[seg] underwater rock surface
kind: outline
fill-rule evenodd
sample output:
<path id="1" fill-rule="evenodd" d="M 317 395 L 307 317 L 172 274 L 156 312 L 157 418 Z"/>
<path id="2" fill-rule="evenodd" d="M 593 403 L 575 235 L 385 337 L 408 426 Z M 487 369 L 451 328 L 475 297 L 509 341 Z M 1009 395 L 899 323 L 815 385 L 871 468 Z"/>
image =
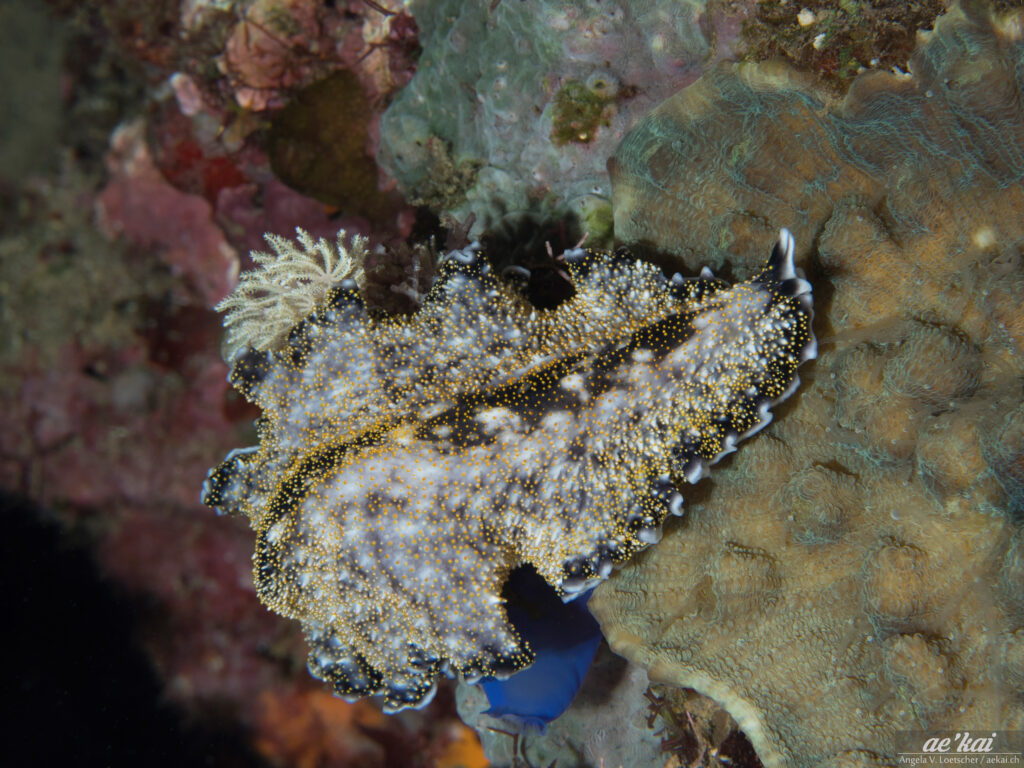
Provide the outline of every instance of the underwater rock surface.
<path id="1" fill-rule="evenodd" d="M 685 264 L 703 263 L 708 251 L 751 259 L 735 268 L 740 275 L 756 265 L 756 242 L 781 222 L 790 222 L 821 303 L 815 325 L 822 349 L 810 382 L 772 431 L 732 459 L 689 498 L 688 515 L 658 545 L 598 587 L 590 603 L 613 650 L 648 669 L 651 679 L 693 688 L 719 701 L 740 724 L 766 766 L 895 765 L 895 732 L 900 729 L 1024 728 L 1024 429 L 1024 268 L 1024 104 L 1024 12 L 994 19 L 973 5 L 953 8 L 926 34 L 912 60 L 913 76 L 873 73 L 857 78 L 844 104 L 831 102 L 786 69 L 746 66 L 716 70 L 660 107 L 624 141 L 613 163 L 616 230 L 622 239 L 670 251 Z"/>
<path id="2" fill-rule="evenodd" d="M 259 446 L 235 450 L 207 477 L 202 500 L 219 511 L 245 514 L 257 533 L 254 575 L 260 599 L 278 613 L 301 620 L 310 647 L 309 669 L 348 699 L 383 693 L 387 711 L 428 703 L 440 674 L 504 677 L 532 662 L 534 654 L 508 621 L 501 592 L 510 570 L 528 562 L 566 600 L 609 575 L 614 564 L 659 539 L 664 516 L 684 511 L 676 483 L 699 481 L 711 465 L 771 420 L 770 407 L 797 389 L 797 365 L 814 355 L 810 285 L 794 270 L 792 238 L 784 230 L 764 269 L 753 279 L 729 287 L 706 271 L 699 278 L 665 277 L 658 268 L 628 257 L 571 250 L 563 256 L 577 293 L 553 310 L 537 310 L 525 301 L 511 282 L 497 279 L 476 245 L 446 255 L 438 282 L 414 316 L 385 318 L 369 316 L 352 280 L 343 281 L 277 350 L 240 352 L 234 359 L 231 383 L 262 410 Z M 264 262 L 267 279 L 276 283 L 281 270 Z M 322 256 L 330 246 L 322 241 L 312 250 Z M 255 291 L 252 279 L 240 291 Z"/>
<path id="3" fill-rule="evenodd" d="M 606 231 L 609 191 L 604 165 L 625 132 L 660 101 L 696 77 L 709 50 L 698 20 L 705 4 L 702 0 L 581 3 L 466 3 L 459 0 L 411 3 L 423 47 L 416 74 L 382 116 L 380 162 L 400 183 L 410 198 L 472 226 L 475 237 L 506 212 L 538 208 L 551 219 L 572 211 L 585 221 L 593 239 Z"/>

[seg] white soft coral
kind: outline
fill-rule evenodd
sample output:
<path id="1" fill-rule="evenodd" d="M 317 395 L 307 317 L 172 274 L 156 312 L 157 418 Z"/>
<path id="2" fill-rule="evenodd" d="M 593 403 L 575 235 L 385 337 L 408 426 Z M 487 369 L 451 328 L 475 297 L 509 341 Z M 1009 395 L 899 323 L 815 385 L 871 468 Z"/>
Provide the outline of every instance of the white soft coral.
<path id="1" fill-rule="evenodd" d="M 296 227 L 296 241 L 269 232 L 264 236 L 273 253 L 251 252 L 255 267 L 242 274 L 235 290 L 216 306 L 217 310 L 225 313 L 224 324 L 227 329 L 225 344 L 225 358 L 231 361 L 242 349 L 270 350 L 280 347 L 286 340 L 289 330 L 323 302 L 331 288 L 347 277 L 356 277 L 360 274 L 367 251 L 367 238 L 357 235 L 346 242 L 346 230 L 339 231 L 336 242 L 332 243 L 323 238 L 316 240 L 305 230 Z"/>

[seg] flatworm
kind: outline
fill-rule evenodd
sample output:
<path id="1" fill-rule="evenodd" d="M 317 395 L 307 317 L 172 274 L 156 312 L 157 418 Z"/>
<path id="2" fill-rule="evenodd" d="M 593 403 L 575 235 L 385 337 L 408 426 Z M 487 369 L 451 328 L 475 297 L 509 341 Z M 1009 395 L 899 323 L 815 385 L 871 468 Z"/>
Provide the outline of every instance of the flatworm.
<path id="1" fill-rule="evenodd" d="M 368 314 L 352 280 L 339 284 L 316 311 L 292 329 L 286 346 L 270 352 L 248 351 L 235 359 L 229 380 L 262 410 L 258 446 L 234 451 L 207 476 L 202 501 L 221 512 L 246 514 L 257 534 L 254 574 L 259 596 L 271 609 L 301 622 L 310 646 L 309 670 L 348 699 L 383 693 L 387 712 L 429 702 L 439 674 L 504 677 L 531 663 L 533 654 L 508 621 L 500 590 L 511 570 L 527 562 L 567 601 L 609 575 L 614 565 L 659 539 L 664 516 L 683 513 L 678 485 L 699 480 L 713 463 L 771 420 L 769 408 L 798 387 L 797 366 L 815 355 L 810 286 L 793 267 L 793 240 L 785 229 L 761 274 L 730 287 L 706 270 L 697 278 L 665 278 L 659 269 L 622 251 L 610 256 L 574 248 L 563 255 L 576 295 L 550 311 L 533 308 L 509 283 L 494 276 L 478 245 L 447 254 L 438 281 L 416 315 L 380 319 Z"/>

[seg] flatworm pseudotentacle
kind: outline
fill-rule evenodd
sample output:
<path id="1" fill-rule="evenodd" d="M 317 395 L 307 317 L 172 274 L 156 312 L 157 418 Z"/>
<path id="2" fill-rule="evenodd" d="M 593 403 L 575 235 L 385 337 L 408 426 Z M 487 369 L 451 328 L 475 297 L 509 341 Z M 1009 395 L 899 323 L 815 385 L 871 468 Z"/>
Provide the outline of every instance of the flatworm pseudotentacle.
<path id="1" fill-rule="evenodd" d="M 613 563 L 658 540 L 664 517 L 683 512 L 677 483 L 698 481 L 715 461 L 770 420 L 769 406 L 796 389 L 798 364 L 815 355 L 810 286 L 793 268 L 793 241 L 786 230 L 762 273 L 732 287 L 710 276 L 667 280 L 657 268 L 628 256 L 571 251 L 564 256 L 577 293 L 554 310 L 533 309 L 510 284 L 496 278 L 477 247 L 456 251 L 445 258 L 439 280 L 416 315 L 379 320 L 367 314 L 353 285 L 342 285 L 274 351 L 236 356 L 231 382 L 262 410 L 259 448 L 233 452 L 209 474 L 203 500 L 220 511 L 245 513 L 257 532 L 254 572 L 259 596 L 273 610 L 301 621 L 310 644 L 309 669 L 347 698 L 383 693 L 388 711 L 429 702 L 439 673 L 504 676 L 530 663 L 532 654 L 507 621 L 500 590 L 511 569 L 528 562 L 567 599 L 609 574 Z"/>

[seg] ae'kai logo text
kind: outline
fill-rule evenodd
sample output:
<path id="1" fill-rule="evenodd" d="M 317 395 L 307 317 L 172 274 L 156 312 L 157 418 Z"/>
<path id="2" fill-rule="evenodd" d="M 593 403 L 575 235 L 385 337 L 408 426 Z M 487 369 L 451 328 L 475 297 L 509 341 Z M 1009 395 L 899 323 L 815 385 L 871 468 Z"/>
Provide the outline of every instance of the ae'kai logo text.
<path id="1" fill-rule="evenodd" d="M 922 752 L 929 753 L 940 753 L 947 754 L 951 752 L 960 753 L 987 753 L 992 751 L 996 733 L 992 733 L 990 737 L 973 737 L 970 731 L 958 732 L 952 737 L 935 736 L 926 740 L 922 747 Z"/>
<path id="2" fill-rule="evenodd" d="M 973 733 L 969 731 L 945 732 L 902 731 L 898 733 L 898 765 L 989 766 L 998 765 L 1021 765 L 1022 757 L 1022 733 L 1002 731 Z"/>

